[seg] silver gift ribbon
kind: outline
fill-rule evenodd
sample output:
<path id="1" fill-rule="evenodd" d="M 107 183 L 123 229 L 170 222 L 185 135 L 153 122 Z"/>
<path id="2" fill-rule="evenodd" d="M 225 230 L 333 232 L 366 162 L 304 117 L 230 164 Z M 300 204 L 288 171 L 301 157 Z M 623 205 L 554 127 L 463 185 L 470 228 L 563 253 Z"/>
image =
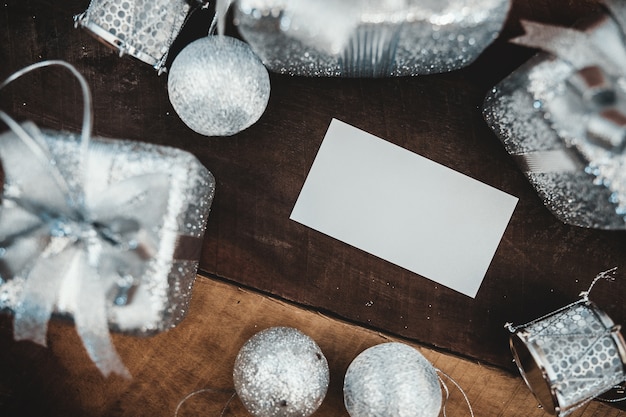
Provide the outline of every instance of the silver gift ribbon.
<path id="1" fill-rule="evenodd" d="M 97 158 L 101 148 L 97 146 L 88 147 L 91 134 L 91 98 L 83 78 L 71 65 L 61 61 L 45 61 L 25 68 L 0 86 L 34 69 L 52 65 L 60 65 L 75 73 L 83 87 L 86 112 L 80 146 L 79 169 L 72 173 L 76 178 L 66 179 L 56 166 L 55 160 L 45 143 L 43 135 L 32 123 L 20 125 L 2 111 L 0 117 L 16 135 L 4 135 L 0 141 L 0 153 L 7 183 L 0 208 L 0 277 L 5 280 L 21 277 L 26 278 L 22 293 L 14 312 L 14 336 L 16 340 L 30 340 L 45 346 L 47 326 L 64 283 L 72 283 L 75 309 L 72 313 L 78 333 L 89 355 L 104 376 L 114 373 L 127 377 L 131 376 L 113 346 L 108 327 L 106 289 L 104 283 L 131 277 L 135 281 L 143 275 L 158 245 L 155 228 L 166 214 L 170 177 L 162 173 L 139 175 L 114 184 L 104 191 L 85 190 L 85 175 L 89 158 Z M 70 186 L 70 180 L 78 180 L 79 188 Z"/>
<path id="2" fill-rule="evenodd" d="M 568 28 L 526 21 L 521 21 L 526 34 L 512 40 L 513 43 L 542 50 L 566 62 L 576 70 L 567 81 L 567 88 L 579 97 L 586 114 L 586 139 L 595 144 L 616 153 L 621 153 L 626 145 L 626 115 L 623 110 L 624 106 L 616 93 L 617 80 L 624 77 L 623 67 L 599 48 L 586 32 Z M 623 36 L 626 32 L 626 9 L 621 1 L 606 1 L 605 3 L 612 17 L 618 23 Z M 571 159 L 571 153 L 563 151 L 559 157 L 556 166 L 574 167 L 581 165 L 575 159 Z M 527 165 L 541 165 L 535 161 L 544 159 L 542 155 L 531 155 L 532 160 Z M 550 157 L 554 163 L 555 157 L 553 150 Z"/>

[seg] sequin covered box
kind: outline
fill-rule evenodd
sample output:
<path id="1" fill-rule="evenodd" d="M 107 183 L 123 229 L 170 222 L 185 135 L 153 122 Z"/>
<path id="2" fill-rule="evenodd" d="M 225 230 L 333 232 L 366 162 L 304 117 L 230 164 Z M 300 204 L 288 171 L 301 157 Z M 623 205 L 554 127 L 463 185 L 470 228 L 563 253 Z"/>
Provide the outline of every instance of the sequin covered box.
<path id="1" fill-rule="evenodd" d="M 616 1 L 607 3 L 609 12 L 592 18 L 576 28 L 565 28 L 523 21 L 526 33 L 512 42 L 542 50 L 538 54 L 503 80 L 488 93 L 483 106 L 484 118 L 523 171 L 548 209 L 562 222 L 580 227 L 604 229 L 626 229 L 626 156 L 623 151 L 626 144 L 626 50 L 624 46 L 625 6 Z"/>
<path id="2" fill-rule="evenodd" d="M 411 0 L 407 1 L 387 0 L 382 1 L 344 0 L 340 1 L 328 0 L 237 0 L 235 11 L 235 23 L 243 37 L 271 71 L 294 75 L 317 76 L 372 77 L 400 76 L 448 72 L 472 63 L 498 35 L 506 19 L 510 5 L 509 0 Z"/>

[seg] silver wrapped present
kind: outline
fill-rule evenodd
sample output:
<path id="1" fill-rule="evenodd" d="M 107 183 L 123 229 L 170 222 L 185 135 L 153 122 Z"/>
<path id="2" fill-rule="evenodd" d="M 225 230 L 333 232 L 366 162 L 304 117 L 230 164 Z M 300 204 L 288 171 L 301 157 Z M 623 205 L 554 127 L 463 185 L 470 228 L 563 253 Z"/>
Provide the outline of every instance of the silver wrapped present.
<path id="1" fill-rule="evenodd" d="M 473 62 L 498 35 L 506 19 L 510 5 L 510 0 L 340 0 L 236 0 L 235 23 L 242 36 L 271 71 L 294 75 L 315 76 L 376 77 L 415 75 L 446 72 L 461 68 Z"/>
<path id="2" fill-rule="evenodd" d="M 485 119 L 524 172 L 547 207 L 557 218 L 565 223 L 588 228 L 611 229 L 626 229 L 626 156 L 623 151 L 626 144 L 626 51 L 624 41 L 626 22 L 626 3 L 618 1 L 609 1 L 606 13 L 577 28 L 565 28 L 523 21 L 526 33 L 512 42 L 543 50 L 498 84 L 486 97 L 483 110 Z"/>
<path id="3" fill-rule="evenodd" d="M 5 177 L 0 209 L 0 309 L 14 313 L 14 335 L 17 340 L 30 340 L 45 345 L 48 320 L 53 316 L 67 317 L 73 320 L 90 356 L 105 376 L 112 372 L 129 375 L 110 342 L 109 329 L 136 335 L 149 335 L 175 326 L 186 314 L 198 266 L 203 235 L 214 193 L 215 181 L 211 173 L 192 155 L 182 150 L 139 142 L 90 137 L 89 111 L 81 135 L 40 129 L 31 122 L 18 123 L 1 111 L 0 117 L 11 129 L 0 135 L 0 156 Z M 77 71 L 61 61 L 44 61 L 25 70 L 56 64 Z"/>
<path id="4" fill-rule="evenodd" d="M 192 8 L 189 0 L 91 0 L 86 11 L 74 17 L 76 27 L 83 27 L 105 44 L 117 50 L 121 56 L 127 54 L 153 66 L 160 74 L 166 70 L 165 65 L 169 50 L 184 24 Z"/>

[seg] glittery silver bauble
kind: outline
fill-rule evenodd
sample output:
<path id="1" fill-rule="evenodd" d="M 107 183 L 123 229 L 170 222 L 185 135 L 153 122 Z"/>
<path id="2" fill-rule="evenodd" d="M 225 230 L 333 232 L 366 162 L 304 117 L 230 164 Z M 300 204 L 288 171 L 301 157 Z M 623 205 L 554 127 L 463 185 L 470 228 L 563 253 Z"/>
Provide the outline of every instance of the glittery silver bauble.
<path id="1" fill-rule="evenodd" d="M 168 84 L 169 99 L 175 110 L 184 123 L 196 132 L 208 136 L 230 136 L 243 130 L 255 123 L 262 115 L 268 103 L 270 91 L 270 82 L 267 70 L 245 42 L 227 36 L 209 36 L 197 40 L 186 46 L 175 59 L 169 71 Z"/>
<path id="2" fill-rule="evenodd" d="M 433 366 L 419 351 L 407 345 L 400 343 L 385 343 L 367 349 L 355 358 L 348 368 L 344 381 L 344 400 L 346 408 L 351 417 L 437 417 L 441 408 L 442 394 L 439 379 Z"/>
<path id="3" fill-rule="evenodd" d="M 329 382 L 329 372 L 327 360 L 316 343 L 309 337 L 296 329 L 287 327 L 274 327 L 259 332 L 247 341 L 241 349 L 236 358 L 233 375 L 236 392 L 247 410 L 256 417 L 306 417 L 312 414 L 322 402 L 326 394 Z"/>

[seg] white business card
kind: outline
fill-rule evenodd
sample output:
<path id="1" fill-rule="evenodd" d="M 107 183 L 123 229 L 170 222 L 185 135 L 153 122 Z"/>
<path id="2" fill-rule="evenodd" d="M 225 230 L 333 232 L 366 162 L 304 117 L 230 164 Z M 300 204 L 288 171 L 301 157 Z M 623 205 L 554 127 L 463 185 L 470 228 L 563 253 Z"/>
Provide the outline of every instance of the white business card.
<path id="1" fill-rule="evenodd" d="M 291 214 L 290 219 L 471 297 L 475 297 L 519 199 L 497 189 L 333 118 Z"/>

